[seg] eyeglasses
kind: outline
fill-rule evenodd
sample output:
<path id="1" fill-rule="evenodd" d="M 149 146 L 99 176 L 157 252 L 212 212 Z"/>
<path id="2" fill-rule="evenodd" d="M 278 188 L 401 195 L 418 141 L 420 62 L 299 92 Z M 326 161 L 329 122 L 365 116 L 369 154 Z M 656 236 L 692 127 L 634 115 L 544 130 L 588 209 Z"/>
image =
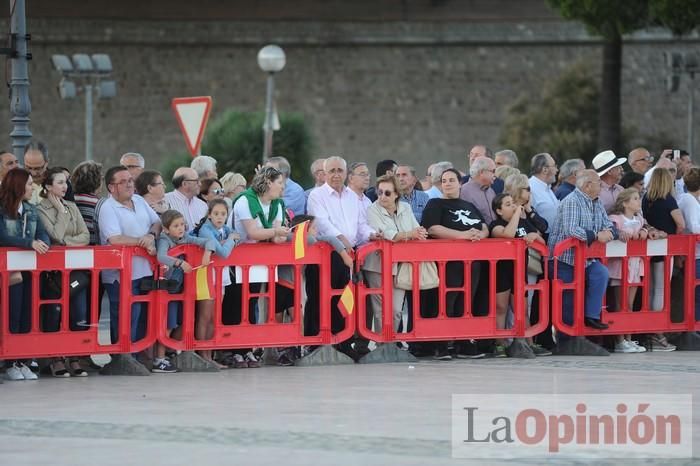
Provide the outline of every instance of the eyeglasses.
<path id="1" fill-rule="evenodd" d="M 367 177 L 371 176 L 370 175 L 369 172 L 362 172 L 360 173 L 353 173 L 354 176 Z"/>
<path id="2" fill-rule="evenodd" d="M 377 190 L 376 192 L 378 196 L 384 196 L 389 197 L 393 195 L 394 195 L 394 191 L 388 190 Z"/>
<path id="3" fill-rule="evenodd" d="M 198 179 L 185 179 L 184 178 L 183 183 L 186 182 L 193 182 L 200 183 L 200 180 Z"/>
<path id="4" fill-rule="evenodd" d="M 531 188 L 529 187 L 525 187 L 520 189 L 528 192 L 532 191 L 531 190 Z"/>
<path id="5" fill-rule="evenodd" d="M 342 168 L 334 168 L 329 170 L 328 169 L 328 174 L 341 174 L 345 172 L 346 171 Z"/>
<path id="6" fill-rule="evenodd" d="M 219 195 L 223 195 L 225 192 L 226 191 L 222 188 L 216 188 L 209 191 L 210 194 Z"/>

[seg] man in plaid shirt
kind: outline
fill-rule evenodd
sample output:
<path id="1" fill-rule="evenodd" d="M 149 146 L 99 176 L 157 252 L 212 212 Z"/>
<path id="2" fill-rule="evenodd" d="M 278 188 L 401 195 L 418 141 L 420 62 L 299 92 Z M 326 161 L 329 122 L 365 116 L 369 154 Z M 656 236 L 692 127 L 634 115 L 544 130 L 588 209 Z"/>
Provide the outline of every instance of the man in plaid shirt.
<path id="1" fill-rule="evenodd" d="M 551 228 L 548 245 L 552 254 L 556 244 L 568 238 L 574 238 L 584 241 L 588 246 L 595 241 L 606 243 L 618 237 L 616 229 L 608 217 L 604 208 L 598 198 L 601 188 L 600 178 L 594 170 L 583 170 L 578 173 L 576 180 L 576 189 L 560 203 L 555 221 Z M 597 260 L 587 260 L 585 274 L 585 290 L 584 305 L 585 325 L 597 329 L 605 329 L 609 326 L 600 320 L 602 305 L 608 282 L 608 268 Z M 574 250 L 568 249 L 559 258 L 557 278 L 569 283 L 573 281 L 574 273 Z M 573 324 L 573 292 L 567 291 L 563 297 L 562 308 L 564 323 Z M 551 272 L 554 264 L 550 264 Z"/>

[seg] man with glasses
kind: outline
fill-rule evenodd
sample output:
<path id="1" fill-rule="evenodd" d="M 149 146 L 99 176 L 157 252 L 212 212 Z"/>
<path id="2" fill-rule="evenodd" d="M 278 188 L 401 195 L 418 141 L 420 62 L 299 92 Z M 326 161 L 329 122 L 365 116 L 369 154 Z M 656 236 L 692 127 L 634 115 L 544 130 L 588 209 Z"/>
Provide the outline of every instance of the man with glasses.
<path id="1" fill-rule="evenodd" d="M 558 172 L 556 163 L 551 155 L 547 153 L 539 153 L 532 157 L 531 162 L 531 176 L 529 180 L 531 191 L 531 204 L 533 209 L 548 222 L 548 228 L 547 233 L 550 232 L 555 220 L 560 201 L 558 200 L 551 187 L 554 183 Z"/>
<path id="2" fill-rule="evenodd" d="M 486 224 L 489 225 L 496 219 L 492 208 L 492 202 L 496 195 L 495 191 L 492 187 L 495 179 L 495 172 L 496 166 L 494 161 L 487 157 L 477 157 L 470 165 L 470 177 L 468 181 L 460 187 L 460 198 L 474 205 L 479 211 Z"/>
<path id="3" fill-rule="evenodd" d="M 345 185 L 347 174 L 347 163 L 342 157 L 333 156 L 326 159 L 324 166 L 326 177 L 326 184 L 316 188 L 310 193 L 307 206 L 309 215 L 313 215 L 319 236 L 332 236 L 338 238 L 348 251 L 375 238 L 375 231 L 367 224 L 366 211 L 358 200 L 358 195 Z M 306 266 L 306 287 L 309 298 L 305 306 L 304 321 L 304 335 L 316 335 L 319 331 L 318 274 L 318 269 L 314 266 Z M 331 286 L 336 289 L 343 289 L 349 281 L 351 272 L 336 252 L 331 252 Z M 331 328 L 333 333 L 337 333 L 344 328 L 344 321 L 338 306 L 339 296 L 334 296 L 331 301 Z M 338 349 L 356 360 L 360 356 L 350 347 L 350 340 L 339 345 Z"/>
<path id="4" fill-rule="evenodd" d="M 634 172 L 644 175 L 648 171 L 652 164 L 653 158 L 647 149 L 641 147 L 637 147 L 630 152 L 628 156 L 628 163 L 630 167 Z"/>
<path id="5" fill-rule="evenodd" d="M 120 165 L 125 166 L 135 180 L 142 173 L 145 168 L 145 161 L 142 155 L 138 153 L 134 152 L 127 152 L 121 156 L 120 161 Z"/>
<path id="6" fill-rule="evenodd" d="M 180 167 L 175 172 L 172 179 L 174 190 L 165 194 L 165 200 L 170 209 L 180 212 L 184 217 L 186 224 L 186 232 L 191 231 L 199 222 L 203 218 L 207 215 L 208 208 L 207 203 L 197 197 L 200 191 L 200 180 L 196 171 L 189 167 Z"/>
<path id="7" fill-rule="evenodd" d="M 363 162 L 356 162 L 351 164 L 348 171 L 348 181 L 347 185 L 350 190 L 357 195 L 361 210 L 366 212 L 367 208 L 371 205 L 371 202 L 365 194 L 369 186 L 370 180 L 370 174 L 367 164 Z"/>
<path id="8" fill-rule="evenodd" d="M 32 197 L 30 202 L 37 206 L 40 201 L 39 193 L 41 192 L 43 179 L 47 170 L 49 161 L 48 156 L 48 148 L 44 142 L 32 140 L 25 146 L 24 153 L 24 168 L 29 172 L 32 177 L 33 183 L 33 188 Z"/>
<path id="9" fill-rule="evenodd" d="M 144 249 L 151 255 L 156 254 L 155 241 L 161 230 L 159 217 L 141 196 L 134 195 L 134 180 L 126 167 L 117 166 L 109 169 L 105 176 L 105 185 L 110 195 L 102 204 L 98 217 L 100 244 L 109 245 L 138 246 Z M 120 270 L 104 270 L 101 275 L 110 303 L 110 326 L 111 342 L 116 343 L 118 339 L 118 329 L 120 285 Z M 151 277 L 153 273 L 147 260 L 142 257 L 134 256 L 132 260 L 131 291 L 134 295 L 142 294 L 140 286 L 143 279 Z M 146 313 L 146 305 L 142 303 L 134 303 L 131 309 L 130 341 L 136 341 L 145 337 Z"/>

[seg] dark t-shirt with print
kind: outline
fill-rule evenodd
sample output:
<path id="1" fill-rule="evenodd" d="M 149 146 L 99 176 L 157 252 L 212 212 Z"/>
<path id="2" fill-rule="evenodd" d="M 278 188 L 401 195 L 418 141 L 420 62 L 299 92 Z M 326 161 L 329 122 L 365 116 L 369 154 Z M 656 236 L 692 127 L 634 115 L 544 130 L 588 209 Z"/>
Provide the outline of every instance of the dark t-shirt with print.
<path id="1" fill-rule="evenodd" d="M 452 199 L 433 198 L 427 204 L 424 210 L 421 225 L 427 229 L 433 226 L 438 225 L 458 231 L 466 231 L 475 228 L 481 230 L 484 221 L 479 211 L 474 205 L 467 201 L 458 198 Z"/>
<path id="2" fill-rule="evenodd" d="M 466 231 L 472 229 L 477 229 L 481 230 L 484 223 L 482 216 L 476 207 L 469 202 L 461 199 L 451 199 L 433 198 L 427 204 L 424 210 L 422 218 L 421 225 L 428 230 L 431 226 L 439 225 L 453 230 L 462 231 Z M 463 286 L 464 275 L 463 270 L 464 266 L 462 262 L 458 261 L 451 261 L 446 264 L 446 285 L 449 287 L 459 287 Z M 472 263 L 472 287 L 478 286 L 478 281 L 474 279 L 475 273 L 474 268 L 479 266 L 477 262 Z"/>

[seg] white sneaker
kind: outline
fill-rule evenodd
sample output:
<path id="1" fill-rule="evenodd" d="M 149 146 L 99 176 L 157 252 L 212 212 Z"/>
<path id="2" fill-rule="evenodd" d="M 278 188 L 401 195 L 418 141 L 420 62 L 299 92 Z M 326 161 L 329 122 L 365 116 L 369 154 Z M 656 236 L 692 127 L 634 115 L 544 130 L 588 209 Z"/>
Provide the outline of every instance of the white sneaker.
<path id="1" fill-rule="evenodd" d="M 626 340 L 622 340 L 622 341 L 616 344 L 615 347 L 615 352 L 624 353 L 636 353 L 637 351 L 634 345 L 630 342 Z"/>
<path id="2" fill-rule="evenodd" d="M 5 374 L 6 379 L 13 381 L 15 381 L 24 380 L 24 376 L 21 371 L 16 362 L 13 365 L 6 369 Z"/>
<path id="3" fill-rule="evenodd" d="M 629 343 L 635 347 L 636 351 L 640 353 L 648 351 L 647 350 L 645 347 L 638 344 L 638 341 L 631 341 L 631 340 L 627 342 Z"/>
<path id="4" fill-rule="evenodd" d="M 38 377 L 35 373 L 31 371 L 29 367 L 28 367 L 22 363 L 20 363 L 18 367 L 25 380 L 34 380 L 38 379 Z"/>

